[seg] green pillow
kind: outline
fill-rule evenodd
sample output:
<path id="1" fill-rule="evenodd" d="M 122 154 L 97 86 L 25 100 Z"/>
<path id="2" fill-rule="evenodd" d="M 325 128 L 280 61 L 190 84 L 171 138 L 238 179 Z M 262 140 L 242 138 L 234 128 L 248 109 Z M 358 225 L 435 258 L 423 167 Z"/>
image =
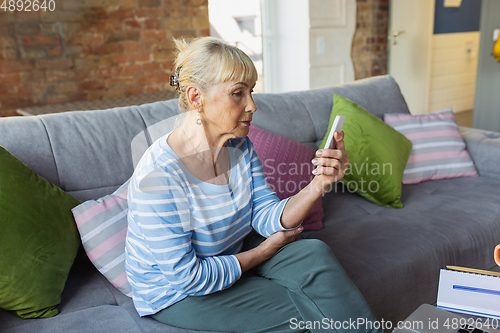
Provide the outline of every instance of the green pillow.
<path id="1" fill-rule="evenodd" d="M 62 291 L 80 244 L 79 236 L 71 209 L 82 202 L 73 197 L 35 173 L 0 145 L 0 307 L 22 318 L 48 318 L 59 314 L 56 306 L 60 303 Z"/>
<path id="2" fill-rule="evenodd" d="M 360 106 L 346 98 L 334 94 L 332 112 L 329 122 L 328 129 L 319 149 L 324 147 L 331 127 L 336 116 L 341 115 L 346 116 L 342 129 L 345 134 L 344 142 L 349 161 L 349 167 L 342 181 L 348 188 L 350 192 L 355 192 L 370 201 L 381 206 L 396 208 L 402 208 L 404 204 L 400 201 L 403 173 L 412 148 L 411 142 L 406 137 Z"/>

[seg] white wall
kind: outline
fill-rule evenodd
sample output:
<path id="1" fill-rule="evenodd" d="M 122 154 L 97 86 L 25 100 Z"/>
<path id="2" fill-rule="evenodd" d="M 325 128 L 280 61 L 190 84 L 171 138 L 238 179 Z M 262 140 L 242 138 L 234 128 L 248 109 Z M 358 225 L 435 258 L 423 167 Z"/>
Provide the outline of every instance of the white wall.
<path id="1" fill-rule="evenodd" d="M 264 46 L 264 71 L 266 92 L 279 93 L 289 91 L 309 90 L 309 15 L 308 0 L 262 0 L 262 7 L 263 34 Z"/>
<path id="2" fill-rule="evenodd" d="M 310 58 L 310 89 L 328 87 L 354 81 L 354 70 L 351 55 L 351 47 L 356 25 L 356 0 L 309 0 L 310 31 L 309 36 L 310 42 L 309 46 Z"/>
<path id="3" fill-rule="evenodd" d="M 351 48 L 356 22 L 356 0 L 262 0 L 264 55 L 264 71 L 266 92 L 279 93 L 290 91 L 298 91 L 332 86 L 354 81 L 354 72 L 351 57 Z"/>
<path id="4" fill-rule="evenodd" d="M 262 33 L 260 0 L 209 0 L 209 7 L 210 34 L 240 48 L 252 58 L 256 67 L 259 77 L 254 92 L 265 92 L 263 72 L 262 49 Z M 253 28 L 251 33 L 246 27 L 240 28 L 237 22 L 238 18 L 244 18 L 248 22 L 253 22 Z"/>

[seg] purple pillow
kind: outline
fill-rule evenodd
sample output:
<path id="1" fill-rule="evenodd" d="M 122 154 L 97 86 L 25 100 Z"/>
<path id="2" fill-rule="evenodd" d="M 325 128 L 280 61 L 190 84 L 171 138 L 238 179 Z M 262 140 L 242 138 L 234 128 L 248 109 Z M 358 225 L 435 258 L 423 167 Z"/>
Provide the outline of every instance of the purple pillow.
<path id="1" fill-rule="evenodd" d="M 282 200 L 294 195 L 311 182 L 315 175 L 311 173 L 314 167 L 311 162 L 315 155 L 314 150 L 300 143 L 274 134 L 259 128 L 254 125 L 251 125 L 248 136 L 252 142 L 257 153 L 263 165 L 263 171 L 271 188 L 275 191 L 279 199 Z M 322 220 L 324 216 L 321 199 L 315 204 L 309 214 L 302 223 L 304 230 L 320 230 L 323 226 Z"/>

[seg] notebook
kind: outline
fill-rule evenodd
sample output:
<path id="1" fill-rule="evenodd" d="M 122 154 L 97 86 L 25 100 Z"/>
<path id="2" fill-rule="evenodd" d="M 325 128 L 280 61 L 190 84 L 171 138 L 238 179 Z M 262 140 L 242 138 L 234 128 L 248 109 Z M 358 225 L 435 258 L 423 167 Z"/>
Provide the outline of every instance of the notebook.
<path id="1" fill-rule="evenodd" d="M 444 309 L 456 312 L 479 316 L 485 316 L 500 321 L 500 277 L 449 270 L 441 269 L 440 274 L 437 302 L 437 306 Z"/>

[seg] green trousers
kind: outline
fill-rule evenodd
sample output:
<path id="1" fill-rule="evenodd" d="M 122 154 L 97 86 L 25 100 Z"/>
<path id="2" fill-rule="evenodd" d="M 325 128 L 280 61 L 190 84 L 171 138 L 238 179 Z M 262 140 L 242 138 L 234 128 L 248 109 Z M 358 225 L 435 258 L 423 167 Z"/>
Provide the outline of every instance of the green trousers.
<path id="1" fill-rule="evenodd" d="M 283 247 L 271 258 L 247 272 L 228 289 L 204 296 L 190 296 L 151 316 L 156 320 L 170 325 L 187 329 L 210 331 L 235 332 L 383 332 L 373 327 L 378 327 L 376 320 L 363 297 L 334 256 L 330 248 L 320 240 L 312 239 L 306 239 L 293 242 Z M 245 240 L 244 251 L 256 246 L 265 239 L 253 232 Z"/>

